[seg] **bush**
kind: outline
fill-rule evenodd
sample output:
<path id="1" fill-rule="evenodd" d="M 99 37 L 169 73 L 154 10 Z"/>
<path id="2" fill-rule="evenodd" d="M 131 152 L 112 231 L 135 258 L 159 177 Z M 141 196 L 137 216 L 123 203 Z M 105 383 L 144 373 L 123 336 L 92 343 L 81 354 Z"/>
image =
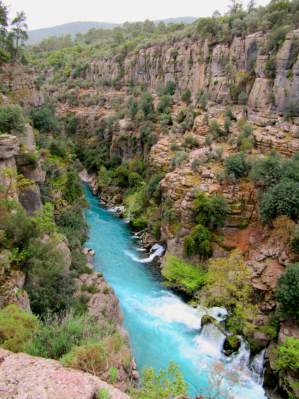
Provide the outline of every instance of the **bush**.
<path id="1" fill-rule="evenodd" d="M 283 172 L 280 159 L 276 157 L 269 157 L 263 158 L 258 160 L 257 162 L 253 167 L 251 171 L 251 176 L 254 181 L 262 181 L 268 184 L 273 184 L 277 182 L 283 176 Z"/>
<path id="2" fill-rule="evenodd" d="M 161 98 L 160 102 L 157 104 L 157 108 L 158 112 L 162 114 L 166 113 L 167 114 L 168 109 L 171 108 L 171 99 L 169 95 L 163 95 Z"/>
<path id="3" fill-rule="evenodd" d="M 8 306 L 0 311 L 0 344 L 3 349 L 9 350 L 16 353 L 22 351 L 25 343 L 36 333 L 37 329 L 37 324 L 38 322 L 37 317 L 18 307 L 18 306 L 14 304 Z"/>
<path id="4" fill-rule="evenodd" d="M 185 160 L 188 160 L 189 158 L 189 154 L 187 152 L 183 151 L 178 151 L 173 155 L 171 160 L 170 167 L 172 169 L 177 165 L 178 165 Z"/>
<path id="5" fill-rule="evenodd" d="M 226 118 L 224 124 L 224 131 L 226 135 L 229 134 L 230 128 L 232 127 L 232 123 L 230 118 Z"/>
<path id="6" fill-rule="evenodd" d="M 176 83 L 170 80 L 168 80 L 164 89 L 164 93 L 165 95 L 169 94 L 170 95 L 174 95 L 176 90 Z"/>
<path id="7" fill-rule="evenodd" d="M 299 183 L 291 180 L 283 180 L 274 186 L 269 188 L 267 192 L 260 194 L 259 199 L 259 207 L 261 216 L 261 220 L 268 222 L 277 217 L 281 215 L 286 215 L 290 216 L 294 220 L 298 218 L 299 206 Z"/>
<path id="8" fill-rule="evenodd" d="M 298 106 L 295 105 L 294 101 L 290 101 L 283 115 L 285 120 L 288 121 L 297 116 L 298 114 Z"/>
<path id="9" fill-rule="evenodd" d="M 42 133 L 44 133 L 52 131 L 56 129 L 57 127 L 57 123 L 54 115 L 54 111 L 53 107 L 46 105 L 45 105 L 38 109 L 32 107 L 30 111 L 29 110 L 28 116 L 33 123 L 34 127 L 40 131 Z"/>
<path id="10" fill-rule="evenodd" d="M 279 306 L 279 314 L 287 318 L 292 315 L 296 320 L 299 320 L 299 307 L 298 309 L 299 293 L 298 289 L 299 283 L 299 263 L 297 263 L 292 265 L 288 266 L 285 273 L 279 277 L 276 288 L 275 296 L 280 305 Z"/>
<path id="11" fill-rule="evenodd" d="M 194 211 L 196 215 L 196 219 L 198 223 L 210 229 L 214 228 L 218 226 L 223 226 L 224 221 L 223 220 L 226 215 L 229 211 L 229 207 L 226 198 L 222 195 L 213 195 L 210 197 L 206 196 L 202 191 L 199 191 L 195 198 L 193 202 L 194 206 Z"/>
<path id="12" fill-rule="evenodd" d="M 129 186 L 132 187 L 137 187 L 141 185 L 143 181 L 141 176 L 137 173 L 136 172 L 132 172 L 129 176 Z"/>
<path id="13" fill-rule="evenodd" d="M 25 351 L 32 356 L 35 356 L 59 360 L 63 356 L 71 351 L 74 346 L 83 345 L 89 342 L 97 342 L 102 338 L 110 334 L 115 332 L 115 325 L 105 320 L 101 328 L 96 322 L 95 318 L 87 314 L 83 315 L 76 315 L 73 310 L 59 315 L 47 315 L 43 323 L 40 323 L 38 333 L 25 347 Z"/>
<path id="14" fill-rule="evenodd" d="M 228 156 L 225 160 L 225 164 L 226 174 L 228 175 L 233 174 L 237 177 L 240 177 L 244 175 L 248 170 L 250 166 L 250 164 L 246 161 L 244 152 L 240 154 L 233 154 Z"/>
<path id="15" fill-rule="evenodd" d="M 67 179 L 65 189 L 63 196 L 66 201 L 70 204 L 79 199 L 84 193 L 83 186 L 81 181 L 77 173 L 75 172 L 69 172 L 67 175 Z"/>
<path id="16" fill-rule="evenodd" d="M 207 256 L 210 252 L 210 248 L 211 236 L 208 230 L 203 226 L 199 224 L 200 225 L 198 225 L 192 229 L 190 235 L 185 236 L 184 239 L 184 252 L 187 256 L 191 256 L 192 254 L 196 254 L 198 253 L 204 256 Z"/>
<path id="17" fill-rule="evenodd" d="M 76 369 L 96 375 L 100 376 L 105 369 L 106 365 L 105 353 L 103 344 L 100 342 L 93 343 L 88 343 L 84 345 L 78 346 L 74 346 L 69 353 L 64 356 L 61 360 L 61 364 L 65 367 Z"/>
<path id="18" fill-rule="evenodd" d="M 248 101 L 248 96 L 246 92 L 241 92 L 238 97 L 238 101 L 240 105 L 246 105 Z"/>
<path id="19" fill-rule="evenodd" d="M 27 160 L 30 167 L 30 169 L 34 170 L 35 169 L 38 167 L 38 159 L 35 153 L 29 152 L 28 152 L 24 154 L 24 155 L 26 159 Z"/>
<path id="20" fill-rule="evenodd" d="M 278 345 L 277 350 L 274 351 L 276 359 L 274 364 L 276 372 L 285 369 L 290 369 L 294 371 L 297 371 L 299 367 L 299 340 L 291 336 L 286 338 L 282 344 Z"/>
<path id="21" fill-rule="evenodd" d="M 191 93 L 190 89 L 187 89 L 182 95 L 182 101 L 184 101 L 188 106 L 191 102 Z"/>
<path id="22" fill-rule="evenodd" d="M 276 66 L 275 57 L 273 56 L 269 56 L 271 57 L 267 60 L 265 68 L 265 75 L 270 79 L 275 79 L 276 75 Z"/>
<path id="23" fill-rule="evenodd" d="M 190 294 L 200 289 L 204 284 L 206 280 L 206 271 L 203 265 L 197 264 L 190 264 L 185 261 L 174 256 L 169 253 L 166 257 L 167 261 L 163 269 L 162 274 L 164 277 L 172 283 L 178 285 L 183 290 Z"/>
<path id="24" fill-rule="evenodd" d="M 25 135 L 26 133 L 25 121 L 23 116 L 22 111 L 19 105 L 14 106 L 10 105 L 0 106 L 0 132 L 3 133 L 13 134 L 19 137 Z"/>
<path id="25" fill-rule="evenodd" d="M 209 131 L 214 139 L 218 138 L 218 136 L 222 135 L 222 131 L 219 122 L 215 119 L 213 119 L 210 124 L 209 127 Z"/>
<path id="26" fill-rule="evenodd" d="M 198 168 L 201 164 L 198 158 L 195 158 L 192 163 L 191 165 L 191 169 L 193 172 L 197 172 L 198 170 Z"/>

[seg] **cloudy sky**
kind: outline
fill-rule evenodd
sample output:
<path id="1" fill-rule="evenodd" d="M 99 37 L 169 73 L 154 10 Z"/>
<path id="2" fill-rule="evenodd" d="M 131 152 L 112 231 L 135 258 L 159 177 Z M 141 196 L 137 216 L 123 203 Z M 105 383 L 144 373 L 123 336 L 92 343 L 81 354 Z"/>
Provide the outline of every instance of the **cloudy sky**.
<path id="1" fill-rule="evenodd" d="M 10 18 L 14 17 L 17 11 L 26 11 L 27 19 L 29 30 L 33 30 L 43 28 L 55 26 L 70 22 L 81 21 L 92 21 L 118 23 L 138 21 L 142 21 L 146 19 L 154 20 L 187 16 L 201 17 L 206 16 L 210 16 L 216 9 L 225 14 L 227 8 L 228 0 L 158 0 L 137 1 L 135 0 L 86 0 L 82 1 L 76 0 L 10 0 L 10 2 L 3 0 L 4 4 L 10 5 Z M 266 5 L 271 0 L 257 0 L 258 5 Z M 244 0 L 245 7 L 248 0 Z"/>

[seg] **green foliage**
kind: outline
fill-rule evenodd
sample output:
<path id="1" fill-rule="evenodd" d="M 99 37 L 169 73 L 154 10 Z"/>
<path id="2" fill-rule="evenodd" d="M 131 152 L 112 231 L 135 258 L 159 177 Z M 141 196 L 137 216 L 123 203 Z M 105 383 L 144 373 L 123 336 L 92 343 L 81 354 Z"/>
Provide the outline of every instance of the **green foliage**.
<path id="1" fill-rule="evenodd" d="M 206 280 L 206 270 L 203 265 L 199 264 L 190 264 L 185 261 L 184 260 L 170 254 L 166 256 L 167 261 L 163 269 L 162 274 L 164 277 L 172 283 L 179 286 L 180 288 L 188 293 L 192 293 L 200 289 L 204 284 Z"/>
<path id="2" fill-rule="evenodd" d="M 70 249 L 78 249 L 84 245 L 88 238 L 86 231 L 89 227 L 83 216 L 83 211 L 78 207 L 74 207 L 74 209 L 69 209 L 63 210 L 60 214 L 57 222 L 58 226 L 58 230 L 61 234 L 65 235 L 68 240 L 69 245 Z M 73 263 L 73 268 L 81 270 L 80 261 L 80 255 L 76 255 L 72 255 Z"/>
<path id="3" fill-rule="evenodd" d="M 35 356 L 59 360 L 64 355 L 70 352 L 73 347 L 75 346 L 84 344 L 88 342 L 96 342 L 115 331 L 115 325 L 104 320 L 102 328 L 96 323 L 94 317 L 87 314 L 76 315 L 73 310 L 57 315 L 47 315 L 44 320 L 45 321 L 39 323 L 39 329 L 37 334 L 25 345 L 25 351 L 32 356 Z"/>
<path id="4" fill-rule="evenodd" d="M 246 92 L 241 92 L 238 97 L 238 101 L 240 105 L 246 105 L 248 101 L 248 96 Z"/>
<path id="5" fill-rule="evenodd" d="M 41 106 L 43 107 L 37 108 L 31 108 L 31 109 L 28 114 L 29 119 L 33 122 L 34 127 L 40 131 L 42 133 L 44 133 L 54 131 L 57 129 L 57 123 L 54 114 L 54 109 L 52 106 L 46 105 Z"/>
<path id="6" fill-rule="evenodd" d="M 279 312 L 282 316 L 287 317 L 292 316 L 299 321 L 299 311 L 298 307 L 299 293 L 298 289 L 299 283 L 299 263 L 297 263 L 292 265 L 288 266 L 286 272 L 279 277 L 276 288 L 275 296 L 280 305 L 279 306 Z"/>
<path id="7" fill-rule="evenodd" d="M 267 192 L 260 194 L 259 199 L 259 207 L 262 221 L 268 222 L 280 215 L 287 215 L 294 219 L 298 219 L 299 205 L 299 183 L 288 179 L 280 182 L 273 187 L 270 187 Z"/>
<path id="8" fill-rule="evenodd" d="M 18 306 L 14 304 L 8 306 L 0 312 L 0 346 L 4 349 L 9 350 L 16 353 L 22 351 L 24 345 L 35 333 L 37 329 L 37 317 L 18 307 Z"/>
<path id="9" fill-rule="evenodd" d="M 164 89 L 164 93 L 165 95 L 169 94 L 170 95 L 174 95 L 176 89 L 176 85 L 174 81 L 168 80 L 166 84 Z M 176 58 L 175 56 L 174 58 Z"/>
<path id="10" fill-rule="evenodd" d="M 163 95 L 161 98 L 160 102 L 157 104 L 157 108 L 158 112 L 162 114 L 165 113 L 167 114 L 169 109 L 171 109 L 171 99 L 169 95 Z"/>
<path id="11" fill-rule="evenodd" d="M 226 135 L 229 134 L 230 128 L 232 127 L 232 123 L 230 118 L 226 118 L 224 124 L 224 131 Z"/>
<path id="12" fill-rule="evenodd" d="M 200 160 L 198 158 L 194 158 L 194 159 L 191 165 L 191 169 L 193 172 L 197 172 L 198 170 L 198 168 L 201 164 Z"/>
<path id="13" fill-rule="evenodd" d="M 165 370 L 160 369 L 159 374 L 155 374 L 153 368 L 144 367 L 142 371 L 141 376 L 140 382 L 142 388 L 130 388 L 130 396 L 134 399 L 153 399 L 151 398 L 159 399 L 175 397 L 179 395 L 188 395 L 188 383 L 185 382 L 183 378 L 182 373 L 179 369 L 179 366 L 175 364 L 174 360 L 171 360 L 167 369 Z"/>
<path id="14" fill-rule="evenodd" d="M 179 152 L 175 152 L 171 159 L 170 168 L 172 169 L 177 165 L 178 165 L 185 160 L 188 160 L 189 158 L 189 154 L 187 152 L 183 151 L 177 151 Z"/>
<path id="15" fill-rule="evenodd" d="M 276 75 L 276 66 L 275 57 L 271 56 L 269 56 L 271 57 L 267 60 L 265 68 L 265 75 L 270 79 L 275 79 Z"/>
<path id="16" fill-rule="evenodd" d="M 34 225 L 39 236 L 42 237 L 46 234 L 50 235 L 56 233 L 57 229 L 54 220 L 54 214 L 51 203 L 47 203 L 47 204 L 43 206 L 43 211 L 35 211 L 34 214 L 35 217 L 33 221 Z"/>
<path id="17" fill-rule="evenodd" d="M 296 117 L 298 114 L 298 106 L 295 105 L 294 101 L 290 101 L 283 115 L 285 120 L 288 121 L 292 120 L 292 118 Z"/>
<path id="18" fill-rule="evenodd" d="M 38 159 L 35 153 L 31 152 L 28 152 L 24 154 L 24 156 L 29 165 L 32 170 L 36 169 L 38 166 Z"/>
<path id="19" fill-rule="evenodd" d="M 226 215 L 229 211 L 229 207 L 226 198 L 222 195 L 213 195 L 210 197 L 206 196 L 202 191 L 199 191 L 194 200 L 193 203 L 195 205 L 194 210 L 196 217 L 197 222 L 203 226 L 210 229 L 214 228 L 218 226 L 223 226 L 224 222 L 223 220 Z"/>
<path id="20" fill-rule="evenodd" d="M 210 123 L 209 127 L 209 131 L 214 139 L 215 139 L 222 135 L 222 130 L 219 123 L 216 119 L 213 119 Z"/>
<path id="21" fill-rule="evenodd" d="M 210 246 L 211 236 L 208 230 L 203 226 L 199 224 L 200 225 L 198 225 L 192 229 L 190 235 L 185 236 L 184 239 L 184 252 L 187 256 L 191 256 L 192 254 L 196 254 L 198 253 L 204 256 L 207 256 L 210 252 Z"/>
<path id="22" fill-rule="evenodd" d="M 129 176 L 129 186 L 132 187 L 137 187 L 141 185 L 143 181 L 141 176 L 137 173 L 136 172 L 132 172 Z"/>
<path id="23" fill-rule="evenodd" d="M 240 154 L 234 154 L 230 155 L 226 158 L 225 159 L 225 166 L 226 172 L 228 175 L 233 174 L 237 177 L 240 177 L 247 173 L 248 170 L 250 166 L 250 164 L 246 161 L 244 152 Z"/>
<path id="24" fill-rule="evenodd" d="M 3 133 L 13 134 L 19 137 L 26 135 L 26 130 L 24 118 L 21 109 L 19 105 L 6 105 L 0 107 L 0 132 Z"/>
<path id="25" fill-rule="evenodd" d="M 188 89 L 182 94 L 182 101 L 184 101 L 188 106 L 191 102 L 191 91 L 192 90 Z"/>
<path id="26" fill-rule="evenodd" d="M 280 159 L 276 157 L 267 157 L 265 158 L 258 159 L 257 163 L 253 167 L 251 171 L 251 176 L 254 181 L 262 181 L 268 184 L 273 184 L 279 181 L 283 174 L 283 172 Z"/>
<path id="27" fill-rule="evenodd" d="M 299 340 L 293 337 L 287 337 L 282 344 L 278 345 L 277 350 L 275 350 L 275 354 L 277 357 L 274 364 L 276 372 L 278 372 L 284 369 L 289 369 L 297 371 L 299 367 Z"/>
<path id="28" fill-rule="evenodd" d="M 67 175 L 67 179 L 64 193 L 63 195 L 66 201 L 71 204 L 75 201 L 79 199 L 84 193 L 83 186 L 81 181 L 77 173 L 75 172 L 69 172 Z"/>

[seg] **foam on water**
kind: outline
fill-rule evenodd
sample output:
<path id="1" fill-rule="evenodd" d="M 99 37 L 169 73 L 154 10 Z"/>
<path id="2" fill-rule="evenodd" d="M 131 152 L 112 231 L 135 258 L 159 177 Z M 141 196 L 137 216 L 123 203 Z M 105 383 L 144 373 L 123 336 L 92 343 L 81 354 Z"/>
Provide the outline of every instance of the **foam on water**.
<path id="1" fill-rule="evenodd" d="M 158 244 L 156 244 L 150 249 L 151 254 L 148 258 L 142 259 L 141 259 L 137 257 L 129 251 L 124 251 L 125 254 L 130 257 L 133 261 L 141 263 L 148 263 L 152 262 L 154 258 L 158 256 L 158 257 L 162 256 L 165 250 L 166 249 L 162 246 Z"/>

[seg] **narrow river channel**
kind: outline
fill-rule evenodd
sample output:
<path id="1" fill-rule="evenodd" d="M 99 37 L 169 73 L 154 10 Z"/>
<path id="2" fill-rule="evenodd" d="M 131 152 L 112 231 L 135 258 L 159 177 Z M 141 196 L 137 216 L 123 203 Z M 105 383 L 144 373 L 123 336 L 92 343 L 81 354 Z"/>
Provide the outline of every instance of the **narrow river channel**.
<path id="1" fill-rule="evenodd" d="M 95 270 L 104 274 L 107 281 L 114 289 L 120 301 L 120 305 L 125 315 L 124 327 L 130 334 L 130 344 L 140 372 L 144 365 L 157 369 L 166 368 L 172 358 L 181 367 L 185 380 L 190 383 L 189 392 L 191 396 L 195 397 L 199 387 L 207 386 L 207 382 L 202 375 L 200 363 L 208 363 L 216 359 L 226 361 L 221 353 L 223 338 L 216 332 L 205 328 L 201 331 L 200 311 L 187 305 L 176 293 L 162 285 L 162 279 L 158 270 L 151 262 L 146 263 L 141 261 L 146 255 L 139 251 L 137 240 L 133 236 L 127 223 L 115 216 L 104 207 L 99 205 L 99 199 L 93 195 L 87 185 L 85 185 L 86 197 L 89 201 L 91 208 L 85 212 L 86 220 L 91 227 L 89 233 L 90 238 L 85 246 L 90 247 L 96 252 L 94 262 Z M 226 367 L 230 367 L 235 364 L 246 364 L 252 373 L 244 377 L 242 386 L 236 386 L 234 394 L 236 398 L 264 398 L 264 391 L 261 385 L 262 379 L 259 375 L 262 365 L 262 355 L 256 357 L 249 366 L 249 352 L 243 343 L 238 353 Z M 221 309 L 214 311 L 221 317 Z"/>

